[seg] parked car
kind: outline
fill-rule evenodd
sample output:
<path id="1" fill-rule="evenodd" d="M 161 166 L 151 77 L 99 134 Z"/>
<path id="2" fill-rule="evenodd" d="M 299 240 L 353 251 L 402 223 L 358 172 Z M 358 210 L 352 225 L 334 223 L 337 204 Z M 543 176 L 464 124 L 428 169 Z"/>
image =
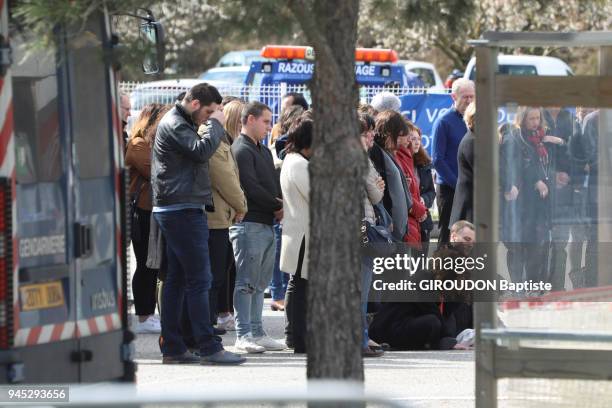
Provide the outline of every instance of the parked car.
<path id="1" fill-rule="evenodd" d="M 200 79 L 175 79 L 169 80 L 154 81 L 140 84 L 130 92 L 131 113 L 125 130 L 129 133 L 133 124 L 137 119 L 141 111 L 146 105 L 151 103 L 170 104 L 174 104 L 178 95 L 188 90 L 193 86 L 204 81 Z"/>
<path id="2" fill-rule="evenodd" d="M 130 94 L 131 110 L 131 117 L 136 118 L 145 105 L 152 103 L 173 104 L 180 93 L 185 92 L 198 83 L 205 82 L 200 79 L 175 79 L 171 80 L 167 80 L 148 82 L 137 86 Z"/>
<path id="3" fill-rule="evenodd" d="M 224 54 L 216 64 L 215 67 L 225 67 L 246 66 L 250 66 L 251 62 L 256 61 L 262 60 L 266 60 L 266 58 L 262 57 L 260 50 L 242 50 L 240 51 L 232 51 Z"/>
<path id="4" fill-rule="evenodd" d="M 443 88 L 443 83 L 435 67 L 432 63 L 420 61 L 410 60 L 399 60 L 398 63 L 404 65 L 405 69 L 407 73 L 413 73 L 419 76 L 421 80 L 425 83 L 426 87 L 431 88 Z"/>
<path id="5" fill-rule="evenodd" d="M 573 75 L 573 71 L 565 62 L 558 58 L 545 56 L 523 55 L 498 55 L 498 71 L 500 74 L 515 75 L 529 75 L 552 76 L 564 76 Z M 475 80 L 476 70 L 476 62 L 475 57 L 472 57 L 469 62 L 464 73 L 464 78 Z"/>

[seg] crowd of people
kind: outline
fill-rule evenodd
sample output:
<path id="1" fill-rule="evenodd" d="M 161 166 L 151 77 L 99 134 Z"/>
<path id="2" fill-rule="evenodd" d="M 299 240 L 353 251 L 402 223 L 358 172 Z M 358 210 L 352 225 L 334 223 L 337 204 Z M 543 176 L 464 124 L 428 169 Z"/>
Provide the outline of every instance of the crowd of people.
<path id="1" fill-rule="evenodd" d="M 132 284 L 138 332 L 161 332 L 160 345 L 164 364 L 241 364 L 245 356 L 224 350 L 220 335 L 236 329 L 235 350 L 248 354 L 291 348 L 296 353 L 306 353 L 310 184 L 308 166 L 312 153 L 313 115 L 302 94 L 285 95 L 279 120 L 272 128 L 272 109 L 261 102 L 245 102 L 235 97 L 222 98 L 216 88 L 203 82 L 178 97 L 174 106 L 152 104 L 145 106 L 127 138 L 126 163 L 130 167 L 131 237 L 137 262 Z M 384 92 L 375 96 L 369 105 L 359 105 L 357 114 L 361 141 L 369 165 L 364 185 L 362 240 L 403 242 L 412 255 L 463 256 L 474 240 L 473 212 L 474 144 L 479 142 L 475 125 L 474 83 L 460 78 L 452 86 L 453 107 L 434 123 L 432 159 L 423 146 L 421 130 L 401 114 L 398 96 Z M 564 282 L 566 247 L 570 235 L 590 241 L 589 229 L 579 222 L 568 223 L 567 218 L 578 217 L 576 196 L 583 196 L 581 213 L 585 218 L 594 207 L 589 204 L 588 187 L 596 176 L 596 163 L 591 161 L 594 144 L 587 144 L 590 117 L 574 119 L 568 111 L 557 109 L 520 108 L 514 125 L 500 127 L 502 237 L 508 249 L 508 268 L 513 280 L 549 277 L 562 289 Z M 472 324 L 471 299 L 467 296 L 451 296 L 432 302 L 369 303 L 369 290 L 372 280 L 372 258 L 362 257 L 362 347 L 364 357 L 378 357 L 387 349 L 448 349 L 469 347 Z M 285 339 L 279 340 L 269 337 L 262 321 L 265 290 L 271 287 L 272 309 L 286 312 Z M 431 210 L 436 199 L 439 212 L 439 239 L 436 251 L 429 250 L 430 235 L 434 229 Z M 585 285 L 590 279 L 580 261 L 572 260 L 572 269 Z M 156 303 L 161 311 L 161 323 L 154 315 Z"/>
<path id="2" fill-rule="evenodd" d="M 573 289 L 596 285 L 597 279 L 595 246 L 597 239 L 597 160 L 598 112 L 587 108 L 578 107 L 575 111 L 564 108 L 544 108 L 520 106 L 517 110 L 513 123 L 505 123 L 499 127 L 500 238 L 506 249 L 506 260 L 509 277 L 516 282 L 530 280 L 550 283 L 553 290 L 565 290 L 569 262 L 569 277 Z M 436 171 L 436 185 L 440 218 L 439 245 L 448 242 L 449 231 L 448 226 L 460 220 L 474 221 L 473 204 L 475 149 L 479 136 L 475 126 L 474 84 L 469 80 L 459 79 L 453 83 L 452 94 L 454 106 L 433 124 L 433 164 Z"/>

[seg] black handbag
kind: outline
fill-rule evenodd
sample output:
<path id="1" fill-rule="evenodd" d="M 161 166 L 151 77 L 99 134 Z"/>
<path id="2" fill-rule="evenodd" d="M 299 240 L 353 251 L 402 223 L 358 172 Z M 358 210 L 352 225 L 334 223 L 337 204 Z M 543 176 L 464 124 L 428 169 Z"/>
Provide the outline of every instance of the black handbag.
<path id="1" fill-rule="evenodd" d="M 147 237 L 143 237 L 140 225 L 139 213 L 136 211 L 137 207 L 137 203 L 140 195 L 142 191 L 144 185 L 144 181 L 142 177 L 139 178 L 136 190 L 131 196 L 130 198 L 128 214 L 128 221 L 130 224 L 130 238 L 132 242 L 141 242 L 143 238 L 149 239 Z"/>
<path id="2" fill-rule="evenodd" d="M 361 232 L 362 247 L 367 245 L 377 253 L 384 256 L 394 254 L 396 251 L 395 241 L 391 232 L 392 219 L 382 204 L 381 202 L 373 206 L 376 220 L 375 226 L 365 220 L 362 221 Z"/>

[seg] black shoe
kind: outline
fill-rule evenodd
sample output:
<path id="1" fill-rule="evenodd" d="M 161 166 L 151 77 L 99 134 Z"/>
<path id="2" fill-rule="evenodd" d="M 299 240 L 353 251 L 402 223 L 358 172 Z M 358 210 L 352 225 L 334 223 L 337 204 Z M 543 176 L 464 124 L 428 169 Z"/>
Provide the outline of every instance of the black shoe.
<path id="1" fill-rule="evenodd" d="M 200 357 L 197 356 L 190 352 L 186 352 L 182 354 L 175 356 L 163 356 L 162 360 L 162 364 L 199 364 L 201 361 Z"/>
<path id="2" fill-rule="evenodd" d="M 213 327 L 213 329 L 214 335 L 219 336 L 226 334 L 228 332 L 224 329 L 218 328 L 217 327 Z"/>

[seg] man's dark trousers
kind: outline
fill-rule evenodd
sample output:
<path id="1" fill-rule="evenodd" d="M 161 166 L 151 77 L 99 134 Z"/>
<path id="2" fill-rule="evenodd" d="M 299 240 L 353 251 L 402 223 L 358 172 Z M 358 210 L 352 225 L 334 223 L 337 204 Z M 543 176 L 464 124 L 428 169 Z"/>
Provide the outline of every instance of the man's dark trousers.
<path id="1" fill-rule="evenodd" d="M 443 244 L 449 243 L 450 239 L 450 228 L 449 224 L 452 211 L 455 189 L 449 186 L 444 184 L 437 185 L 438 189 L 436 197 L 439 214 L 439 221 L 438 226 L 439 230 L 438 247 Z"/>
<path id="2" fill-rule="evenodd" d="M 154 213 L 166 241 L 166 250 L 168 267 L 162 295 L 162 314 L 161 318 L 163 342 L 161 348 L 164 356 L 175 356 L 185 353 L 187 349 L 180 331 L 180 319 L 184 296 L 185 296 L 194 337 L 202 356 L 211 355 L 223 349 L 220 338 L 214 335 L 210 317 L 208 292 L 210 288 L 212 279 L 209 256 L 208 239 L 209 233 L 205 211 L 199 209 L 184 209 L 182 210 Z"/>

